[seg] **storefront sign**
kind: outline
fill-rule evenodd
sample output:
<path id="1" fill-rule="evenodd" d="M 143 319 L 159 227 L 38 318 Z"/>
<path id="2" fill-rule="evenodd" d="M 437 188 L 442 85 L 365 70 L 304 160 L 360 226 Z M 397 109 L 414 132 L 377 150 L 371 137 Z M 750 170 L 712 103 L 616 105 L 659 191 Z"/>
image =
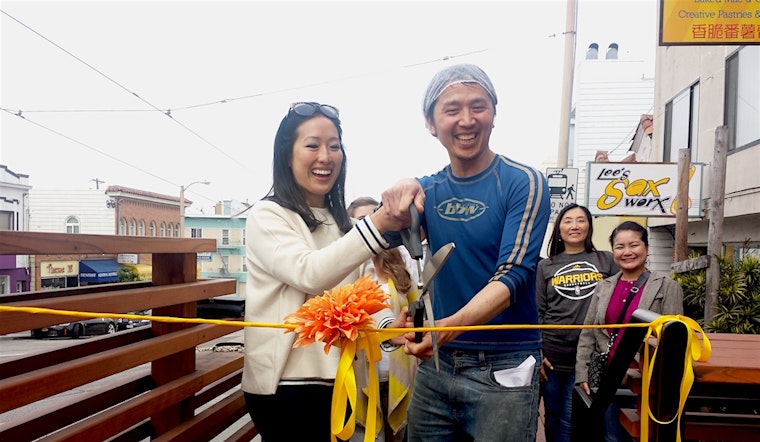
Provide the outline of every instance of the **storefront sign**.
<path id="1" fill-rule="evenodd" d="M 118 254 L 117 257 L 117 262 L 121 264 L 137 264 L 138 262 L 138 255 L 136 254 Z"/>
<path id="2" fill-rule="evenodd" d="M 79 261 L 42 261 L 40 264 L 40 277 L 42 278 L 70 276 L 77 276 L 79 272 Z"/>
<path id="3" fill-rule="evenodd" d="M 588 182 L 586 196 L 588 207 L 592 215 L 615 216 L 675 217 L 678 186 L 678 163 L 629 163 L 589 162 L 587 168 Z M 689 172 L 688 217 L 698 218 L 702 216 L 701 199 L 701 188 L 703 163 L 691 164 Z"/>
<path id="4" fill-rule="evenodd" d="M 660 0 L 660 46 L 677 45 L 737 45 L 760 44 L 760 0 Z"/>

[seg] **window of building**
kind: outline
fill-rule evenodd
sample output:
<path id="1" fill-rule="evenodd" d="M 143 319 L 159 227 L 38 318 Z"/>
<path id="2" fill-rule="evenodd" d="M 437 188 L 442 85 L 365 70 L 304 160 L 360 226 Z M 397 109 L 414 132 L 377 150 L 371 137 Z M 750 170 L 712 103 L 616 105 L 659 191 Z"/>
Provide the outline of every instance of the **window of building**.
<path id="1" fill-rule="evenodd" d="M 138 223 L 138 236 L 145 236 L 145 222 L 144 220 L 140 220 Z"/>
<path id="2" fill-rule="evenodd" d="M 162 222 L 161 221 L 160 228 L 160 235 L 161 237 L 165 237 L 166 235 L 166 223 Z"/>
<path id="3" fill-rule="evenodd" d="M 121 235 L 126 235 L 126 219 L 122 217 L 122 218 L 119 219 L 119 223 L 118 234 Z"/>
<path id="4" fill-rule="evenodd" d="M 151 221 L 149 225 L 149 230 L 151 238 L 156 236 L 156 225 L 155 221 Z"/>
<path id="5" fill-rule="evenodd" d="M 586 57 L 584 57 L 588 60 L 594 60 L 598 59 L 598 53 L 599 45 L 596 43 L 591 43 L 588 48 L 586 52 Z"/>
<path id="6" fill-rule="evenodd" d="M 229 240 L 229 236 L 230 232 L 229 229 L 222 229 L 222 245 L 229 245 L 230 241 Z"/>
<path id="7" fill-rule="evenodd" d="M 613 42 L 608 47 L 605 58 L 609 60 L 612 59 L 618 59 L 618 52 L 619 48 L 618 44 Z"/>
<path id="8" fill-rule="evenodd" d="M 129 235 L 131 236 L 135 236 L 136 234 L 136 221 L 133 217 L 129 222 Z"/>
<path id="9" fill-rule="evenodd" d="M 191 238 L 202 238 L 202 229 L 198 228 L 191 228 L 190 230 Z"/>
<path id="10" fill-rule="evenodd" d="M 222 265 L 220 269 L 220 273 L 228 274 L 229 272 L 229 256 L 223 255 L 221 257 L 220 255 Z"/>
<path id="11" fill-rule="evenodd" d="M 14 219 L 14 212 L 8 211 L 0 211 L 0 231 L 4 230 L 8 231 L 15 230 L 13 219 Z"/>
<path id="12" fill-rule="evenodd" d="M 670 101 L 666 103 L 665 110 L 663 162 L 678 162 L 678 150 L 685 148 L 691 148 L 691 162 L 696 161 L 698 145 L 698 126 L 699 104 L 700 87 L 698 81 L 680 93 Z"/>
<path id="13" fill-rule="evenodd" d="M 79 219 L 75 216 L 69 216 L 66 220 L 66 233 L 80 233 L 80 223 Z"/>
<path id="14" fill-rule="evenodd" d="M 725 124 L 728 128 L 728 138 L 727 142 L 729 151 L 736 149 L 752 146 L 760 143 L 760 84 L 757 80 L 760 76 L 760 46 L 745 46 L 729 57 L 726 62 L 726 85 Z"/>
<path id="15" fill-rule="evenodd" d="M 180 237 L 180 225 L 178 222 L 174 227 L 174 236 L 176 237 Z"/>

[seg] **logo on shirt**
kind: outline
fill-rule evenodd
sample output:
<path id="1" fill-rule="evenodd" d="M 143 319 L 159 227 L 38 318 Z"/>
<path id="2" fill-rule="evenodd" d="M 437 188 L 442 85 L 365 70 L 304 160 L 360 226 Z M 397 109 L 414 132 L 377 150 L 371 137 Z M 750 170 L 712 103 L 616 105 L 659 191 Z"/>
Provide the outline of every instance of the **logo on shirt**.
<path id="1" fill-rule="evenodd" d="M 447 220 L 464 222 L 469 221 L 478 217 L 484 213 L 487 207 L 484 203 L 474 200 L 466 198 L 452 198 L 442 202 L 436 206 L 436 210 L 440 217 Z"/>
<path id="2" fill-rule="evenodd" d="M 599 282 L 604 279 L 603 275 L 599 272 L 596 266 L 586 261 L 578 261 L 564 266 L 557 270 L 551 279 L 551 284 L 559 295 L 572 300 L 582 300 L 593 294 Z"/>

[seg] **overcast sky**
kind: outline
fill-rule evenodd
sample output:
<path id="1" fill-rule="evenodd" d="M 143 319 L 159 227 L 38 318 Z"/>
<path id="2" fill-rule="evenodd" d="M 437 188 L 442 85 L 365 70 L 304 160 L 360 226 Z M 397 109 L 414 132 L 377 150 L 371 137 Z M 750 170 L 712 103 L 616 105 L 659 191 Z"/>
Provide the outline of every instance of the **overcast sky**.
<path id="1" fill-rule="evenodd" d="M 96 1 L 80 2 L 0 1 L 0 82 L 0 163 L 17 173 L 28 174 L 31 186 L 42 189 L 81 189 L 115 185 L 179 196 L 180 186 L 207 179 L 211 185 L 194 184 L 185 196 L 195 202 L 188 212 L 209 211 L 218 200 L 257 201 L 270 188 L 273 136 L 291 101 L 320 101 L 340 108 L 348 161 L 347 203 L 361 195 L 377 196 L 398 178 L 435 172 L 448 163 L 444 148 L 426 130 L 421 110 L 422 93 L 433 74 L 448 64 L 465 62 L 480 65 L 491 77 L 499 96 L 491 149 L 542 170 L 556 164 L 562 76 L 566 4 L 565 0 L 539 0 L 488 2 L 306 2 Z M 579 1 L 577 53 L 581 56 L 592 41 L 605 49 L 611 41 L 620 44 L 620 59 L 653 60 L 656 41 L 656 0 Z"/>

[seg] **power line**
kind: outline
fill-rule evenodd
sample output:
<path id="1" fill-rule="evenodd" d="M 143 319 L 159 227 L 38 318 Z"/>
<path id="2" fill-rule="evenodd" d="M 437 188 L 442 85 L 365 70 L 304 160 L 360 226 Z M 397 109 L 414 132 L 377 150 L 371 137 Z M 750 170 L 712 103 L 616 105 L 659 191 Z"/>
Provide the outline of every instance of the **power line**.
<path id="1" fill-rule="evenodd" d="M 66 139 L 87 149 L 97 153 L 120 163 L 128 167 L 136 170 L 173 186 L 179 187 L 181 186 L 151 172 L 143 169 L 120 158 L 71 137 L 61 132 L 34 121 L 26 117 L 0 107 L 1 110 L 18 117 L 44 130 Z M 212 202 L 217 202 L 213 199 L 199 194 L 201 196 Z"/>
<path id="2" fill-rule="evenodd" d="M 171 110 L 162 110 L 147 100 L 139 96 L 136 92 L 132 91 L 117 81 L 69 51 L 38 32 L 9 14 L 4 10 L 0 10 L 4 14 L 22 26 L 86 66 L 120 88 L 134 96 L 154 110 L 160 112 L 168 117 L 177 124 L 217 151 L 245 169 L 249 168 L 238 160 L 183 123 L 171 116 Z"/>

